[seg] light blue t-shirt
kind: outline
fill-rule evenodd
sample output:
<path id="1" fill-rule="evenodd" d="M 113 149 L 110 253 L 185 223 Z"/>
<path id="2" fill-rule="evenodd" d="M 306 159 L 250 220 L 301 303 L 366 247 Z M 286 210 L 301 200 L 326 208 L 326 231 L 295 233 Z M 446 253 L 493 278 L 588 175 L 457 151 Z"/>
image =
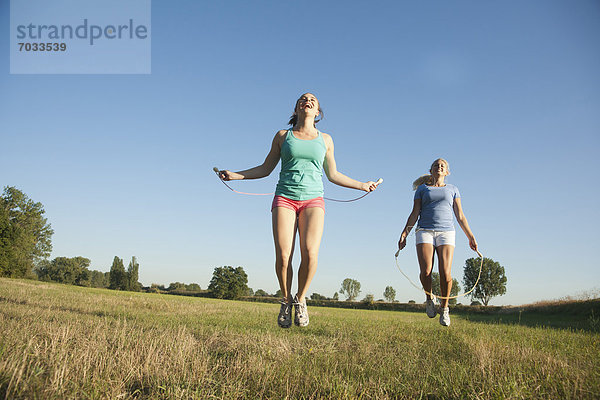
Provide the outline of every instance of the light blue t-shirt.
<path id="1" fill-rule="evenodd" d="M 454 231 L 453 214 L 453 204 L 455 198 L 460 198 L 460 194 L 456 186 L 448 184 L 442 187 L 435 187 L 422 184 L 416 190 L 414 199 L 421 199 L 421 209 L 419 218 L 417 228 L 438 231 Z"/>

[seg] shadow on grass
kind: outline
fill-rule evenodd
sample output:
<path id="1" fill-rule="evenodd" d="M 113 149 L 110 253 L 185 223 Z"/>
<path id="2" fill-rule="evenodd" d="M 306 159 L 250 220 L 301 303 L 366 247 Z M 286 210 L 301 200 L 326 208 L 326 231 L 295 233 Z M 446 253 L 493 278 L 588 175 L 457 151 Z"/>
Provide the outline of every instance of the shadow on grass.
<path id="1" fill-rule="evenodd" d="M 24 300 L 17 300 L 4 297 L 0 296 L 0 304 L 4 302 L 22 306 L 33 307 L 40 309 L 49 310 L 57 310 L 69 313 L 75 313 L 80 315 L 84 315 L 98 317 L 112 317 L 116 318 L 125 317 L 129 317 L 131 316 L 123 311 L 114 311 L 110 312 L 106 311 L 88 311 L 80 309 L 74 307 L 58 306 L 48 306 L 37 303 L 31 302 Z M 12 318 L 18 319 L 21 318 L 16 316 Z M 7 315 L 6 318 L 11 318 L 11 316 Z"/>
<path id="2" fill-rule="evenodd" d="M 2 372 L 1 374 L 0 372 L 0 398 L 5 399 L 9 397 L 7 395 L 8 387 L 11 377 L 6 372 Z"/>
<path id="3" fill-rule="evenodd" d="M 457 308 L 453 313 L 469 321 L 474 322 L 493 324 L 504 324 L 572 330 L 580 330 L 593 333 L 600 333 L 600 299 L 571 302 L 559 302 L 518 307 L 513 307 L 486 312 L 484 307 L 477 310 L 470 311 L 465 308 Z"/>

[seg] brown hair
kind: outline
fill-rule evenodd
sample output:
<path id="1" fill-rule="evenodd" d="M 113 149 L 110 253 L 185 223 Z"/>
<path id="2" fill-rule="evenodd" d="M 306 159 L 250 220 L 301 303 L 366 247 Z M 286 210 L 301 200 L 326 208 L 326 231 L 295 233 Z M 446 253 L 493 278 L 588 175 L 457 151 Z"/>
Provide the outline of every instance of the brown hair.
<path id="1" fill-rule="evenodd" d="M 431 174 L 426 174 L 421 176 L 414 181 L 413 184 L 413 190 L 416 190 L 420 185 L 425 184 L 433 184 L 433 176 Z M 437 158 L 432 164 L 430 168 L 430 172 L 434 165 L 439 161 L 444 163 L 446 165 L 446 169 L 449 175 L 450 171 L 449 166 L 449 164 L 446 160 L 442 158 Z"/>
<path id="2" fill-rule="evenodd" d="M 297 117 L 296 110 L 298 103 L 298 102 L 302 96 L 298 98 L 296 102 L 294 107 L 294 111 L 289 120 L 288 124 L 294 126 L 295 126 L 297 122 Z M 320 102 L 317 98 L 317 100 L 319 107 L 318 109 L 320 118 L 319 119 L 315 119 L 314 121 L 315 127 L 318 122 L 320 122 L 324 117 L 324 113 L 322 109 L 321 108 Z"/>

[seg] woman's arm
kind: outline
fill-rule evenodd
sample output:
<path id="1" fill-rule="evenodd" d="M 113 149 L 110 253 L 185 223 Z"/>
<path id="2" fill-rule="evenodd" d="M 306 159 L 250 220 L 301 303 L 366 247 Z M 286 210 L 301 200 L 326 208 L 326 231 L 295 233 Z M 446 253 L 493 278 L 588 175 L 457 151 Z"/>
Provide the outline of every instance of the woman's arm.
<path id="1" fill-rule="evenodd" d="M 232 180 L 255 179 L 266 177 L 272 172 L 278 163 L 280 158 L 281 144 L 285 138 L 286 130 L 279 130 L 273 139 L 271 148 L 263 163 L 261 165 L 245 170 L 237 172 L 226 170 L 219 171 L 219 176 L 226 181 Z"/>
<path id="2" fill-rule="evenodd" d="M 421 211 L 421 199 L 415 199 L 414 201 L 413 208 L 409 216 L 405 226 L 401 234 L 398 244 L 399 249 L 402 250 L 406 245 L 406 239 L 415 223 L 416 223 Z"/>
<path id="3" fill-rule="evenodd" d="M 371 181 L 365 182 L 361 182 L 353 179 L 343 174 L 337 170 L 334 154 L 334 146 L 333 141 L 330 135 L 322 133 L 327 149 L 324 162 L 324 168 L 326 175 L 330 182 L 344 187 L 361 190 L 368 192 L 375 190 L 378 185 L 377 183 Z"/>
<path id="4" fill-rule="evenodd" d="M 473 234 L 468 224 L 467 219 L 464 214 L 462 209 L 461 202 L 460 198 L 454 198 L 453 209 L 457 220 L 463 231 L 469 240 L 469 244 L 472 250 L 477 251 L 477 243 Z"/>

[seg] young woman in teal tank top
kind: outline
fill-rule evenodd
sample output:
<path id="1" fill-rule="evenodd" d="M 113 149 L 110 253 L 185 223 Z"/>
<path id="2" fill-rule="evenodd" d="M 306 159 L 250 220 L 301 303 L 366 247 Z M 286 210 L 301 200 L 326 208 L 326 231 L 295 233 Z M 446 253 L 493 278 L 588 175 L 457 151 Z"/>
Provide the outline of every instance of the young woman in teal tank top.
<path id="1" fill-rule="evenodd" d="M 299 326 L 307 326 L 309 322 L 305 298 L 317 268 L 318 253 L 323 232 L 324 218 L 322 173 L 323 169 L 330 182 L 341 186 L 370 192 L 376 189 L 377 184 L 371 181 L 361 182 L 348 177 L 337 170 L 334 154 L 334 145 L 331 136 L 316 129 L 316 124 L 322 116 L 322 110 L 316 97 L 310 93 L 305 93 L 297 100 L 293 114 L 289 122 L 291 129 L 278 131 L 273 139 L 270 151 L 262 164 L 253 168 L 237 172 L 226 170 L 219 171 L 220 177 L 225 180 L 254 179 L 266 177 L 274 170 L 281 158 L 282 165 L 272 207 L 272 223 L 276 257 L 275 268 L 283 297 L 278 318 L 279 327 L 287 328 L 291 326 L 291 309 L 293 304 L 295 310 L 294 323 Z M 293 272 L 292 261 L 296 233 L 298 232 L 301 258 L 298 274 L 298 288 L 295 297 L 291 293 Z"/>

